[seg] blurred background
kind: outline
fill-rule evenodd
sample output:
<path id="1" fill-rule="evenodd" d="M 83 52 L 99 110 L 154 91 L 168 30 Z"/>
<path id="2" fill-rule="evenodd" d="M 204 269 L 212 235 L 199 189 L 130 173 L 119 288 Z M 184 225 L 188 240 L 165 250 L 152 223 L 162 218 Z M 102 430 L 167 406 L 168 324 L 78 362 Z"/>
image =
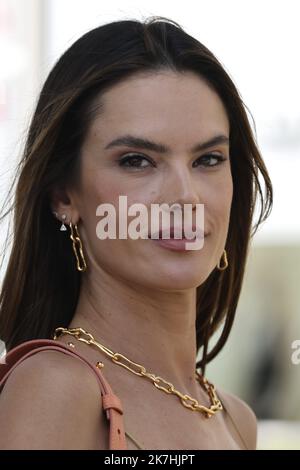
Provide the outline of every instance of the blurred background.
<path id="1" fill-rule="evenodd" d="M 257 414 L 259 422 L 258 449 L 300 449 L 300 364 L 292 363 L 292 343 L 300 339 L 300 217 L 298 205 L 300 201 L 300 78 L 299 51 L 300 37 L 299 20 L 300 6 L 298 0 L 243 0 L 221 0 L 176 2 L 164 1 L 88 0 L 0 0 L 0 205 L 2 206 L 25 140 L 30 117 L 43 82 L 57 59 L 72 43 L 89 29 L 117 19 L 142 19 L 154 15 L 166 16 L 176 21 L 189 33 L 205 44 L 219 59 L 237 86 L 255 121 L 257 140 L 274 185 L 274 207 L 271 215 L 253 239 L 243 289 L 238 308 L 236 321 L 226 347 L 207 369 L 207 377 L 220 386 L 247 401 Z M 0 224 L 0 243 L 2 249 L 7 226 Z M 4 271 L 5 264 L 0 274 L 0 281 Z"/>

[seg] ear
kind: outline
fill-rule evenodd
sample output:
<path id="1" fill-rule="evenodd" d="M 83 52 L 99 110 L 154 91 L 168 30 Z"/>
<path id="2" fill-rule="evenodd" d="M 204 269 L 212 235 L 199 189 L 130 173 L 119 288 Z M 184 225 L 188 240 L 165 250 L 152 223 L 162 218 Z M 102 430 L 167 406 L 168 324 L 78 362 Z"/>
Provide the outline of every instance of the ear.
<path id="1" fill-rule="evenodd" d="M 71 192 L 61 187 L 57 187 L 51 191 L 50 200 L 50 206 L 52 211 L 57 218 L 62 221 L 62 217 L 65 213 L 66 217 L 65 222 L 68 223 L 72 222 L 74 224 L 78 223 L 79 218 L 80 218 L 78 210 L 73 200 Z"/>

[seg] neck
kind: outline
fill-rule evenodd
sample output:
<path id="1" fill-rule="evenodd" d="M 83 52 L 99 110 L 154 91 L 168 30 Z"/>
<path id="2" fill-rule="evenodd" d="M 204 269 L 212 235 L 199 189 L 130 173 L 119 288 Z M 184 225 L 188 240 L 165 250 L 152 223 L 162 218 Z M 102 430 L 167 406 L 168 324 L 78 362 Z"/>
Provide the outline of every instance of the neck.
<path id="1" fill-rule="evenodd" d="M 95 277 L 87 276 L 83 279 L 78 305 L 70 327 L 81 327 L 92 333 L 95 339 L 113 351 L 122 354 L 132 361 L 144 366 L 148 372 L 155 374 L 170 382 L 176 387 L 190 391 L 199 387 L 195 379 L 196 345 L 195 319 L 196 315 L 196 289 L 172 292 L 148 290 L 139 286 L 129 285 L 107 275 L 102 275 L 100 280 Z"/>

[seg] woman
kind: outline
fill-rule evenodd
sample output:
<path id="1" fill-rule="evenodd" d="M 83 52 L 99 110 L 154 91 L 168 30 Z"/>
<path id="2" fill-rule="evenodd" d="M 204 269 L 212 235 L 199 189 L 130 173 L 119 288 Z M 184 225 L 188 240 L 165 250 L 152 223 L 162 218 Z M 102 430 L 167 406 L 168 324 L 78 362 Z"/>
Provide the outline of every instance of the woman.
<path id="1" fill-rule="evenodd" d="M 56 329 L 56 340 L 98 366 L 123 405 L 127 449 L 254 449 L 256 440 L 256 417 L 248 406 L 236 397 L 200 383 L 206 366 L 219 352 L 227 340 L 233 321 L 242 283 L 257 193 L 261 200 L 260 217 L 254 229 L 267 217 L 272 205 L 272 186 L 252 133 L 242 101 L 234 84 L 211 52 L 174 22 L 160 16 L 144 21 L 117 21 L 92 30 L 75 42 L 58 61 L 44 84 L 30 127 L 16 187 L 13 245 L 1 295 L 0 335 L 8 351 L 27 340 L 52 337 Z M 54 351 L 43 351 L 25 360 L 12 372 L 4 387 L 0 399 L 1 448 L 52 449 L 107 449 L 107 421 L 100 405 L 98 384 L 88 367 L 76 359 Z M 196 224 L 196 208 L 204 204 L 204 229 L 202 249 L 186 250 L 180 241 L 145 238 L 99 237 L 99 205 L 108 203 L 115 208 L 117 216 L 126 217 L 118 205 L 120 195 L 126 196 L 128 207 L 138 203 L 149 209 L 154 204 L 168 204 L 183 216 L 185 206 L 192 208 L 192 224 Z M 113 362 L 107 351 L 79 341 L 86 338 L 85 332 L 71 329 L 81 328 L 118 356 L 129 369 Z M 209 339 L 221 324 L 222 331 L 216 345 L 209 351 Z M 138 376 L 133 362 L 143 366 L 148 376 Z M 259 181 L 261 175 L 266 189 L 264 197 Z M 200 379 L 194 372 L 201 367 Z"/>

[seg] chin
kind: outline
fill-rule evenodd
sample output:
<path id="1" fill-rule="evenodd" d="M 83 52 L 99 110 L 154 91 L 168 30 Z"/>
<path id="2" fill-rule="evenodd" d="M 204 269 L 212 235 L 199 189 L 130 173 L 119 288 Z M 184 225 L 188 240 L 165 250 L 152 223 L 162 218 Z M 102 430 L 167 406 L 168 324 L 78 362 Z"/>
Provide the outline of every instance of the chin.
<path id="1" fill-rule="evenodd" d="M 178 269 L 178 271 L 170 271 L 166 273 L 160 271 L 159 275 L 154 276 L 153 283 L 158 289 L 171 291 L 191 289 L 196 288 L 203 284 L 210 274 L 206 272 L 184 272 Z"/>

